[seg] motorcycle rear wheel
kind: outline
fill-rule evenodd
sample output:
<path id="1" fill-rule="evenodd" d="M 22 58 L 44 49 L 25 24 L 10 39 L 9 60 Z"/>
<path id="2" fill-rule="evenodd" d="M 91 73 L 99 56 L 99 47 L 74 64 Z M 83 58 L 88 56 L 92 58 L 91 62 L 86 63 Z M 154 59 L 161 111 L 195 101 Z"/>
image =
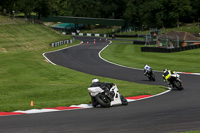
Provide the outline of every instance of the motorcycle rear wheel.
<path id="1" fill-rule="evenodd" d="M 101 94 L 99 94 L 95 96 L 96 101 L 103 107 L 110 107 L 110 105 L 111 101 L 109 100 L 110 99 Z"/>
<path id="2" fill-rule="evenodd" d="M 151 73 L 149 73 L 147 77 L 148 77 L 150 81 L 155 81 L 155 76 L 152 71 Z"/>

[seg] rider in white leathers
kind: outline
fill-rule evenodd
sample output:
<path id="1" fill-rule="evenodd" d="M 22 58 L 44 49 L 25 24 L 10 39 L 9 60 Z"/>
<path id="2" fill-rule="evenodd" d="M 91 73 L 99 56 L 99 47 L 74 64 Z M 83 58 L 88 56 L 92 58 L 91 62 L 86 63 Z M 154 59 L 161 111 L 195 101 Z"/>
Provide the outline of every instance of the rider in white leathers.
<path id="1" fill-rule="evenodd" d="M 144 69 L 144 75 L 146 76 L 149 71 L 153 69 L 147 64 L 145 64 Z"/>

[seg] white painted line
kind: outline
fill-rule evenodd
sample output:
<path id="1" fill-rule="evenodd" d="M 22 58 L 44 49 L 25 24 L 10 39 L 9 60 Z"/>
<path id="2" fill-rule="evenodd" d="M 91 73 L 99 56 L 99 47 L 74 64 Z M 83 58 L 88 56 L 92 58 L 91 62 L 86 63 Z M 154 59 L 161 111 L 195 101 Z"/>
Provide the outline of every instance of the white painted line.
<path id="1" fill-rule="evenodd" d="M 195 73 L 183 72 L 176 72 L 179 73 L 183 74 L 196 75 L 200 75 L 200 73 Z"/>
<path id="2" fill-rule="evenodd" d="M 63 49 L 67 49 L 73 47 L 80 45 L 81 44 L 78 44 L 74 45 L 64 48 L 58 50 L 47 52 L 46 52 L 42 54 L 45 59 L 49 62 L 54 65 L 58 65 L 54 63 L 45 56 L 46 53 L 51 53 L 63 50 Z M 81 43 L 82 45 L 83 40 Z"/>
<path id="3" fill-rule="evenodd" d="M 54 65 L 57 65 L 54 63 L 45 56 L 45 53 L 42 54 L 45 59 L 50 63 Z"/>
<path id="4" fill-rule="evenodd" d="M 102 57 L 100 56 L 102 55 L 100 55 L 103 50 L 109 46 L 112 42 L 111 40 L 110 43 L 103 48 L 98 54 L 101 59 L 111 64 L 112 64 L 122 67 L 131 69 L 140 70 L 144 70 L 142 69 L 134 68 L 125 66 L 111 62 L 107 60 Z"/>

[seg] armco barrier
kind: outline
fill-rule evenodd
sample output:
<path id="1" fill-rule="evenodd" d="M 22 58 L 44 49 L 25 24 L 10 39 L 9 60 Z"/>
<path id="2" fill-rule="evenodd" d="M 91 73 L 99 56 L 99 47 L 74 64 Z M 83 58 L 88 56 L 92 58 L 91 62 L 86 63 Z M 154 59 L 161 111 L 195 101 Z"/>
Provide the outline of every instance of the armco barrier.
<path id="1" fill-rule="evenodd" d="M 89 36 L 102 37 L 108 37 L 110 35 L 105 34 L 101 34 L 95 33 L 97 34 L 91 33 L 80 33 L 72 32 L 71 35 L 85 36 Z"/>
<path id="2" fill-rule="evenodd" d="M 76 40 L 74 38 L 70 40 L 63 40 L 58 42 L 52 43 L 50 43 L 51 47 L 55 47 L 65 44 L 72 43 Z"/>
<path id="3" fill-rule="evenodd" d="M 138 37 L 137 33 L 136 35 L 113 35 L 116 37 Z M 113 34 L 110 34 L 109 37 L 112 37 Z"/>
<path id="4" fill-rule="evenodd" d="M 81 33 L 71 32 L 71 35 L 85 36 L 89 36 L 102 37 L 111 37 L 114 35 L 112 34 L 104 34 L 94 33 L 96 34 L 92 33 Z M 137 37 L 144 38 L 147 36 L 145 35 L 141 35 L 137 34 L 133 35 L 118 35 L 114 34 L 115 37 Z"/>
<path id="5" fill-rule="evenodd" d="M 122 35 L 114 34 L 116 38 L 117 37 L 135 37 L 142 38 L 146 38 L 146 36 L 150 35 L 148 34 L 142 34 L 128 35 Z M 109 34 L 109 37 L 112 37 L 113 34 Z"/>
<path id="6" fill-rule="evenodd" d="M 141 47 L 141 52 L 157 52 L 166 53 L 179 52 L 187 50 L 190 50 L 200 48 L 200 44 L 196 45 L 192 45 L 183 47 L 175 48 L 168 48 L 154 47 L 146 47 L 148 46 L 144 47 Z"/>

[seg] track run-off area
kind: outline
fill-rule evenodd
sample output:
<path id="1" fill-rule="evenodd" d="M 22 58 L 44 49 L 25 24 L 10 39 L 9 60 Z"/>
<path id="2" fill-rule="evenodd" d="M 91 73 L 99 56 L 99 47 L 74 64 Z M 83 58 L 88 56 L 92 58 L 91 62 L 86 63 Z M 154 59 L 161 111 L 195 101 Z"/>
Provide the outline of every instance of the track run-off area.
<path id="1" fill-rule="evenodd" d="M 168 91 L 162 95 L 154 96 L 153 97 L 143 100 L 136 100 L 136 102 L 129 102 L 129 106 L 117 106 L 109 108 L 95 108 L 75 109 L 79 107 L 74 107 L 75 110 L 71 111 L 66 111 L 66 109 L 56 109 L 60 111 L 50 111 L 46 113 L 34 113 L 30 115 L 16 115 L 0 117 L 0 132 L 7 132 L 5 133 L 13 132 L 18 133 L 27 132 L 31 133 L 40 132 L 64 132 L 83 133 L 94 132 L 98 133 L 103 132 L 110 133 L 114 132 L 121 133 L 159 133 L 174 132 L 194 130 L 200 130 L 200 90 L 199 83 L 200 79 L 198 74 L 191 74 L 181 73 L 181 78 L 184 85 L 184 91 L 175 91 L 177 90 Z M 69 48 L 65 48 L 61 50 L 45 53 L 44 55 L 48 61 L 55 65 L 59 65 L 82 72 L 93 75 L 128 81 L 142 84 L 161 85 L 166 86 L 166 84 L 161 77 L 162 72 L 155 72 L 156 77 L 158 77 L 154 83 L 144 79 L 143 70 L 130 68 L 114 64 L 102 59 L 99 53 L 109 44 L 109 40 L 107 43 L 103 37 L 101 42 L 97 40 L 94 46 L 94 39 L 98 39 L 100 38 L 86 37 L 74 37 L 84 42 L 84 43 Z"/>

